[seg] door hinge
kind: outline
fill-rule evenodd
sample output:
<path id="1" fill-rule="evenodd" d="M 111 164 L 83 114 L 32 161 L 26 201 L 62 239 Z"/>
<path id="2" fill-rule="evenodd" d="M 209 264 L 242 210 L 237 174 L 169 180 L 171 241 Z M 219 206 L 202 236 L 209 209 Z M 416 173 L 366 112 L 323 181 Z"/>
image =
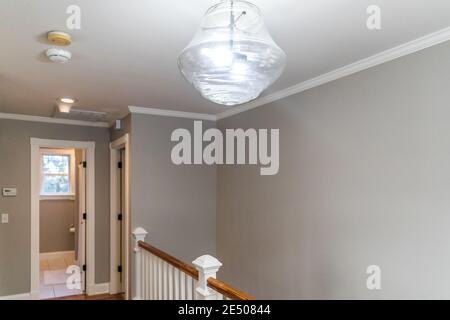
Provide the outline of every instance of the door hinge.
<path id="1" fill-rule="evenodd" d="M 122 271 L 122 267 L 120 264 L 118 267 L 118 272 L 121 273 Z"/>
<path id="2" fill-rule="evenodd" d="M 87 270 L 85 263 L 82 267 L 82 270 L 85 271 L 86 271 L 86 268 Z"/>
<path id="3" fill-rule="evenodd" d="M 123 216 L 120 212 L 118 215 L 118 220 L 121 221 L 122 221 Z"/>
<path id="4" fill-rule="evenodd" d="M 121 169 L 122 167 L 122 161 L 119 161 L 118 164 L 118 168 Z"/>
<path id="5" fill-rule="evenodd" d="M 87 166 L 87 162 L 85 161 L 83 161 L 82 164 L 85 169 Z"/>
<path id="6" fill-rule="evenodd" d="M 86 220 L 87 218 L 87 213 L 83 213 L 82 218 L 83 216 L 83 220 Z"/>

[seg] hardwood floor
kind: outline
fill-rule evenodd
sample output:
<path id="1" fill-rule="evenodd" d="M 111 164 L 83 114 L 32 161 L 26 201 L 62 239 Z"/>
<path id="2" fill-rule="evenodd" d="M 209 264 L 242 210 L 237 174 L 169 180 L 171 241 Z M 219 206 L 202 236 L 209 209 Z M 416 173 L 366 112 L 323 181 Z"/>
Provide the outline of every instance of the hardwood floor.
<path id="1" fill-rule="evenodd" d="M 78 295 L 55 298 L 47 299 L 45 300 L 123 300 L 123 296 L 119 294 L 115 295 L 106 294 L 102 294 L 100 295 L 91 296 L 83 295 Z"/>

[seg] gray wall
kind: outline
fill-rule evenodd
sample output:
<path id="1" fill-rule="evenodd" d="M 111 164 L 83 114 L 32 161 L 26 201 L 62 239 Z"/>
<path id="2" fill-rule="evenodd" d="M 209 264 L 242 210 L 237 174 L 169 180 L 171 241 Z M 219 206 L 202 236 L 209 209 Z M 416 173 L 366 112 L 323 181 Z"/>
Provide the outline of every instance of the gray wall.
<path id="1" fill-rule="evenodd" d="M 332 299 L 363 298 L 450 298 L 450 196 L 450 89 L 450 42 L 448 42 L 273 103 L 220 121 L 220 128 L 280 128 L 280 172 L 274 176 L 260 176 L 257 166 L 219 166 L 218 171 L 218 187 L 217 246 L 218 256 L 224 265 L 220 277 L 261 298 Z M 373 264 L 380 265 L 382 272 L 382 291 L 369 291 L 366 287 L 366 267 Z"/>
<path id="2" fill-rule="evenodd" d="M 13 198 L 6 198 L 0 197 L 0 211 L 10 213 L 10 224 L 0 224 L 0 296 L 30 292 L 30 286 L 30 166 L 30 137 L 49 139 L 96 141 L 96 175 L 95 179 L 96 185 L 96 274 L 95 279 L 97 284 L 109 281 L 109 136 L 109 132 L 107 128 L 86 127 L 0 119 L 0 187 L 18 187 L 18 196 Z"/>
<path id="3" fill-rule="evenodd" d="M 70 225 L 75 223 L 75 207 L 74 200 L 40 200 L 40 239 L 39 248 L 41 253 L 50 252 L 67 251 L 71 251 L 75 250 L 75 234 L 69 232 Z"/>
<path id="4" fill-rule="evenodd" d="M 178 128 L 186 128 L 193 131 L 193 120 L 170 117 L 136 114 L 132 114 L 122 119 L 122 130 L 110 129 L 111 140 L 115 140 L 126 133 L 130 133 L 131 179 L 131 230 L 137 227 L 144 227 L 149 233 L 145 241 L 180 259 L 189 263 L 199 256 L 205 254 L 216 254 L 216 170 L 214 166 L 189 165 L 175 166 L 171 160 L 171 151 L 175 143 L 171 141 L 172 131 Z M 134 278 L 133 269 L 134 257 L 130 246 L 131 264 L 131 278 Z M 215 126 L 213 122 L 203 121 L 204 128 L 209 128 Z"/>
<path id="5" fill-rule="evenodd" d="M 174 144 L 171 140 L 172 131 L 178 128 L 185 128 L 193 130 L 193 120 L 177 118 L 135 114 L 131 115 L 131 193 L 132 229 L 139 226 L 143 227 L 148 231 L 147 242 L 165 251 L 186 262 L 190 262 L 202 254 L 216 254 L 216 191 L 216 166 L 190 165 L 175 166 L 171 160 L 171 151 Z M 213 122 L 204 121 L 202 125 L 206 128 L 214 126 Z"/>
<path id="6" fill-rule="evenodd" d="M 131 132 L 131 114 L 128 114 L 127 116 L 122 119 L 121 120 L 121 129 L 115 129 L 115 125 L 110 128 L 110 135 L 111 141 L 117 140 L 125 134 Z"/>

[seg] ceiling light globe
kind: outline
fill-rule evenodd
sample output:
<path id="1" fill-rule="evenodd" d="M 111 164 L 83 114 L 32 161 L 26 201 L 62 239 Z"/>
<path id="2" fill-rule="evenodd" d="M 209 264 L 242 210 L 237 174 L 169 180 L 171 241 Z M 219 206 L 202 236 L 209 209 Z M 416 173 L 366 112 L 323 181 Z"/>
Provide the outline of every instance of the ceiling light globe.
<path id="1" fill-rule="evenodd" d="M 248 2 L 239 0 L 225 0 L 209 9 L 204 16 L 200 27 L 193 39 L 181 53 L 178 59 L 178 66 L 184 76 L 200 93 L 203 97 L 218 104 L 230 106 L 246 103 L 256 98 L 280 76 L 286 64 L 286 55 L 270 36 L 265 26 L 259 9 L 254 5 Z"/>

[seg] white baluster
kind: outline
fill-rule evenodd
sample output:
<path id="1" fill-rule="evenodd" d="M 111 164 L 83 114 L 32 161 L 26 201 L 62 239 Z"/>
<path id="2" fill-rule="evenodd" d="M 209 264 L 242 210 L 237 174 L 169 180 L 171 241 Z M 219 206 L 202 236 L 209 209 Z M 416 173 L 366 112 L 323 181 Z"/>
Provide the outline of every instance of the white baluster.
<path id="1" fill-rule="evenodd" d="M 199 273 L 199 279 L 196 286 L 196 300 L 218 300 L 218 293 L 213 290 L 209 289 L 207 283 L 209 277 L 216 278 L 216 274 L 219 269 L 222 265 L 220 261 L 213 257 L 209 255 L 205 255 L 196 259 L 193 263 L 197 269 Z"/>
<path id="2" fill-rule="evenodd" d="M 142 258 L 144 262 L 144 265 L 142 277 L 143 289 L 142 287 L 143 294 L 141 298 L 144 300 L 148 300 L 148 294 L 147 290 L 148 286 L 148 254 L 145 252 L 142 253 Z"/>
<path id="3" fill-rule="evenodd" d="M 152 280 L 152 284 L 153 300 L 157 300 L 158 299 L 157 296 L 157 266 L 159 257 L 153 256 L 153 260 L 152 263 L 153 267 Z"/>
<path id="4" fill-rule="evenodd" d="M 170 300 L 174 300 L 173 287 L 173 281 L 174 269 L 170 264 L 168 267 L 168 299 Z"/>
<path id="5" fill-rule="evenodd" d="M 151 283 L 150 276 L 150 260 L 151 254 L 147 252 L 146 253 L 145 255 L 146 259 L 146 284 L 145 282 L 146 290 L 145 288 L 146 296 L 146 300 L 149 300 L 150 298 L 150 281 Z"/>
<path id="6" fill-rule="evenodd" d="M 163 300 L 168 300 L 168 265 L 165 261 L 163 264 Z"/>
<path id="7" fill-rule="evenodd" d="M 193 294 L 192 296 L 193 290 L 192 281 L 193 279 L 189 276 L 187 276 L 186 279 L 186 299 L 189 300 L 193 300 Z"/>
<path id="8" fill-rule="evenodd" d="M 162 265 L 163 261 L 161 259 L 157 259 L 159 260 L 158 263 L 158 300 L 162 300 L 163 299 L 162 290 L 163 285 L 162 282 Z"/>
<path id="9" fill-rule="evenodd" d="M 142 291 L 141 286 L 142 282 L 142 266 L 141 262 L 142 258 L 142 253 L 140 248 L 138 244 L 139 241 L 145 241 L 145 238 L 148 232 L 144 229 L 139 227 L 133 231 L 133 236 L 135 240 L 134 253 L 135 251 L 135 295 L 134 300 L 140 300 L 142 295 Z"/>
<path id="10" fill-rule="evenodd" d="M 181 271 L 180 274 L 180 300 L 186 300 L 186 293 L 185 289 L 186 285 L 186 275 L 185 273 Z"/>
<path id="11" fill-rule="evenodd" d="M 176 300 L 180 300 L 180 274 L 179 276 L 180 271 L 176 268 L 175 267 L 173 276 L 174 280 L 174 299 Z"/>
<path id="12" fill-rule="evenodd" d="M 148 262 L 149 268 L 147 276 L 148 276 L 148 282 L 147 287 L 148 285 L 147 292 L 148 292 L 149 300 L 153 300 L 152 291 L 152 287 L 153 283 L 152 279 L 153 263 L 153 254 L 148 253 Z"/>

